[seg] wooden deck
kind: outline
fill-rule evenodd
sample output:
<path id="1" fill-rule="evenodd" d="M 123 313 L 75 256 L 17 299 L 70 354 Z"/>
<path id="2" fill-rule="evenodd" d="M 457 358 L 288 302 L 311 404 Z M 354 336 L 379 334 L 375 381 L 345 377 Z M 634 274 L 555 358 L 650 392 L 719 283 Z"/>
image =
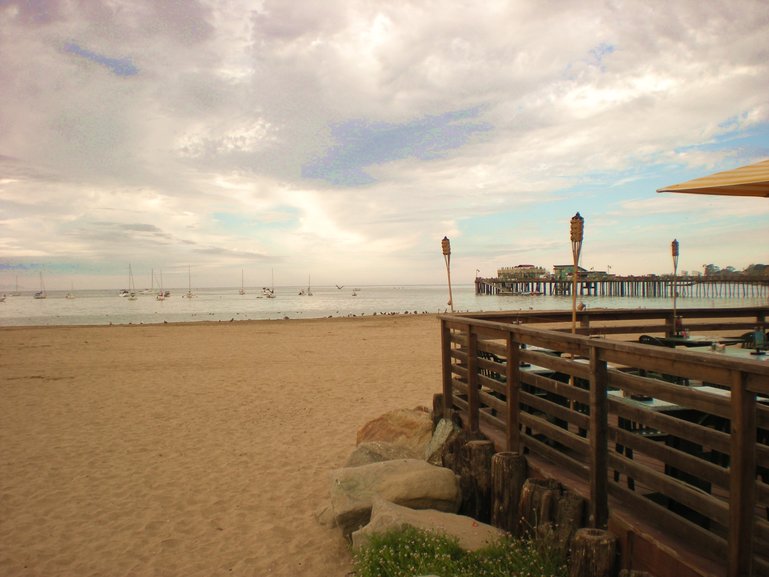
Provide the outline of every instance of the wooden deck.
<path id="1" fill-rule="evenodd" d="M 566 333 L 564 313 L 523 313 L 492 315 L 442 315 L 444 411 L 458 411 L 467 429 L 483 431 L 500 450 L 523 451 L 536 475 L 555 478 L 588 499 L 594 527 L 608 527 L 619 537 L 623 568 L 648 571 L 658 577 L 769 575 L 769 363 L 743 356 L 638 344 L 636 334 L 665 333 L 673 327 L 670 311 L 605 311 L 579 319 L 582 336 Z M 700 311 L 687 317 L 691 334 L 741 333 L 756 326 L 766 327 L 766 308 Z"/>

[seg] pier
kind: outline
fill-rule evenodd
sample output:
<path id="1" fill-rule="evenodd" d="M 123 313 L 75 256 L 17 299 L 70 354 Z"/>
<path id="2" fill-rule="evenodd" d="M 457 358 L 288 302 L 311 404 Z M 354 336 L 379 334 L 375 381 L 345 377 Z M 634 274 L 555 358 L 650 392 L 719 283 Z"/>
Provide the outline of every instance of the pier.
<path id="1" fill-rule="evenodd" d="M 687 277 L 658 276 L 654 275 L 640 276 L 590 278 L 589 274 L 582 279 L 581 275 L 577 283 L 577 294 L 581 296 L 644 297 L 671 298 L 676 290 L 678 298 L 744 298 L 769 297 L 769 278 L 763 277 L 749 278 L 743 277 L 732 279 L 703 277 L 699 276 Z M 573 284 L 571 279 L 562 279 L 548 278 L 515 280 L 495 278 L 479 278 L 475 278 L 475 293 L 480 295 L 518 296 L 539 295 L 571 295 Z"/>

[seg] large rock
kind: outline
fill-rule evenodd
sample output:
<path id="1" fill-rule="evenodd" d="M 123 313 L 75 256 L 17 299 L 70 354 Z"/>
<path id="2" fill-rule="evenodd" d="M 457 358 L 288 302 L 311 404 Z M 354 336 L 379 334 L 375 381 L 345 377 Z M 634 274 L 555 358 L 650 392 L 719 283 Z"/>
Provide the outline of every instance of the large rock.
<path id="1" fill-rule="evenodd" d="M 414 450 L 418 455 L 422 455 L 432 436 L 432 420 L 428 409 L 424 407 L 419 407 L 415 409 L 400 409 L 389 412 L 365 424 L 357 433 L 357 444 L 373 441 L 394 443 Z"/>
<path id="2" fill-rule="evenodd" d="M 413 459 L 422 457 L 412 449 L 396 443 L 381 441 L 367 441 L 359 444 L 350 456 L 344 466 L 347 467 L 354 467 L 384 461 L 402 459 Z"/>
<path id="3" fill-rule="evenodd" d="M 352 534 L 352 547 L 356 548 L 366 544 L 369 540 L 372 534 L 380 533 L 392 529 L 397 529 L 409 526 L 420 529 L 441 533 L 457 538 L 460 547 L 468 551 L 475 551 L 495 542 L 504 536 L 504 532 L 490 525 L 478 522 L 470 517 L 432 510 L 416 510 L 394 504 L 379 497 L 374 497 L 370 523 Z"/>
<path id="4" fill-rule="evenodd" d="M 373 500 L 377 495 L 388 501 L 416 509 L 431 509 L 454 513 L 458 511 L 461 501 L 459 481 L 455 474 L 448 469 L 431 465 L 420 459 L 404 459 L 381 462 L 355 467 L 332 470 L 331 507 L 335 524 L 340 527 L 346 537 L 369 522 Z"/>
<path id="5" fill-rule="evenodd" d="M 458 433 L 462 430 L 452 420 L 443 418 L 439 420 L 432 435 L 431 439 L 425 450 L 424 456 L 426 461 L 432 464 L 442 466 L 442 456 L 444 447 L 453 433 Z"/>

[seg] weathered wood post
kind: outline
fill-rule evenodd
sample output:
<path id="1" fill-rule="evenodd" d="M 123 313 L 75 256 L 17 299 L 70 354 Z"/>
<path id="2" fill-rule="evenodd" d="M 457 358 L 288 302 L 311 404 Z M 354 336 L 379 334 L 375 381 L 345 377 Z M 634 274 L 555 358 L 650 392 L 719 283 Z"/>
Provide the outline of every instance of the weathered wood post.
<path id="1" fill-rule="evenodd" d="M 453 407 L 452 377 L 451 356 L 451 331 L 446 320 L 441 318 L 441 345 L 442 367 L 442 383 L 443 405 L 443 418 L 450 418 L 450 413 Z"/>
<path id="2" fill-rule="evenodd" d="M 467 354 L 468 376 L 468 404 L 467 427 L 472 431 L 478 431 L 480 426 L 480 406 L 478 376 L 478 338 L 473 328 L 468 325 L 468 341 Z"/>
<path id="3" fill-rule="evenodd" d="M 532 536 L 536 534 L 537 527 L 543 523 L 553 523 L 555 516 L 556 502 L 560 495 L 561 487 L 559 482 L 553 479 L 542 479 L 528 478 L 522 488 L 520 500 L 520 513 L 518 534 Z"/>
<path id="4" fill-rule="evenodd" d="M 589 515 L 591 528 L 606 528 L 608 524 L 608 413 L 607 386 L 608 378 L 606 361 L 599 358 L 599 349 L 592 345 L 589 352 L 590 364 L 590 414 L 589 418 L 590 428 L 590 510 Z"/>
<path id="5" fill-rule="evenodd" d="M 487 440 L 468 441 L 460 450 L 460 484 L 462 495 L 462 504 L 460 508 L 460 513 L 467 515 L 483 523 L 489 523 L 491 510 L 492 460 L 494 452 L 494 443 Z"/>
<path id="6" fill-rule="evenodd" d="M 487 440 L 486 436 L 478 431 L 469 431 L 464 429 L 451 435 L 444 445 L 441 455 L 441 462 L 443 467 L 451 469 L 455 473 L 459 475 L 461 471 L 461 449 L 467 442 L 478 440 Z"/>
<path id="7" fill-rule="evenodd" d="M 736 371 L 732 379 L 731 396 L 731 458 L 730 473 L 729 534 L 728 540 L 729 556 L 728 577 L 736 577 L 752 574 L 753 542 L 754 529 L 753 510 L 755 505 L 756 491 L 755 475 L 756 469 L 756 429 L 757 425 L 756 412 L 756 393 L 748 390 L 745 375 Z"/>
<path id="8" fill-rule="evenodd" d="M 505 379 L 506 411 L 506 451 L 516 452 L 520 451 L 520 422 L 519 418 L 520 396 L 520 345 L 513 332 L 509 332 L 507 336 L 506 349 L 507 359 Z"/>
<path id="9" fill-rule="evenodd" d="M 445 414 L 444 403 L 444 398 L 442 393 L 437 393 L 433 395 L 432 423 L 433 432 L 442 418 L 446 418 Z"/>
<path id="10" fill-rule="evenodd" d="M 520 503 L 520 521 L 519 530 L 520 534 L 546 539 L 557 544 L 562 553 L 566 555 L 570 548 L 575 534 L 584 524 L 585 500 L 578 495 L 567 490 L 557 481 L 553 479 L 527 479 L 522 488 Z"/>
<path id="11" fill-rule="evenodd" d="M 569 573 L 570 577 L 613 577 L 615 564 L 616 550 L 616 538 L 609 532 L 601 529 L 583 528 L 576 532 L 572 544 Z"/>
<path id="12" fill-rule="evenodd" d="M 492 480 L 492 501 L 491 524 L 513 535 L 518 535 L 519 508 L 521 491 L 527 476 L 527 462 L 524 456 L 516 452 L 501 452 L 493 455 L 491 468 Z"/>

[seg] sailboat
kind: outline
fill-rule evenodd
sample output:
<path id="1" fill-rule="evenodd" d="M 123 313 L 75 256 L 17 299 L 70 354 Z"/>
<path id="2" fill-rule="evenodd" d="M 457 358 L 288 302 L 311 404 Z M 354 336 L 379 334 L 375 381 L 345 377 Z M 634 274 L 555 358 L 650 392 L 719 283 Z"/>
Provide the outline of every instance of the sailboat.
<path id="1" fill-rule="evenodd" d="M 188 265 L 188 290 L 185 296 L 187 298 L 193 298 L 194 296 L 191 289 L 191 269 Z"/>
<path id="2" fill-rule="evenodd" d="M 244 275 L 243 270 L 242 268 L 241 275 L 241 287 L 239 291 L 240 296 L 241 295 L 245 295 L 246 294 L 244 288 Z"/>
<path id="3" fill-rule="evenodd" d="M 271 272 L 271 275 L 272 283 L 270 288 L 265 287 L 264 286 L 262 290 L 263 292 L 263 296 L 267 298 L 275 298 L 274 287 L 274 268 Z"/>
<path id="4" fill-rule="evenodd" d="M 171 295 L 168 291 L 164 291 L 163 287 L 162 272 L 163 271 L 160 271 L 159 278 L 159 291 L 156 295 L 156 300 L 163 301 L 167 297 Z"/>
<path id="5" fill-rule="evenodd" d="M 44 286 L 42 272 L 39 273 L 40 277 L 40 290 L 35 293 L 34 292 L 33 298 L 38 299 L 45 299 L 47 298 L 47 294 Z"/>
<path id="6" fill-rule="evenodd" d="M 67 292 L 65 296 L 66 299 L 75 299 L 73 283 L 71 283 L 71 287 L 70 291 Z"/>
<path id="7" fill-rule="evenodd" d="M 146 288 L 142 290 L 142 294 L 151 294 L 154 290 L 154 269 L 151 269 L 151 282 L 149 288 Z"/>
<path id="8" fill-rule="evenodd" d="M 129 262 L 129 281 L 128 300 L 134 301 L 138 298 L 136 294 L 135 285 L 133 276 L 132 271 L 131 265 Z"/>
<path id="9" fill-rule="evenodd" d="M 310 281 L 310 277 L 308 274 L 308 286 L 306 290 L 302 289 L 298 294 L 301 296 L 312 296 L 311 285 Z"/>
<path id="10" fill-rule="evenodd" d="M 20 296 L 20 294 L 18 286 L 18 276 L 16 276 L 15 279 L 15 288 L 14 292 L 11 293 L 11 296 Z"/>

